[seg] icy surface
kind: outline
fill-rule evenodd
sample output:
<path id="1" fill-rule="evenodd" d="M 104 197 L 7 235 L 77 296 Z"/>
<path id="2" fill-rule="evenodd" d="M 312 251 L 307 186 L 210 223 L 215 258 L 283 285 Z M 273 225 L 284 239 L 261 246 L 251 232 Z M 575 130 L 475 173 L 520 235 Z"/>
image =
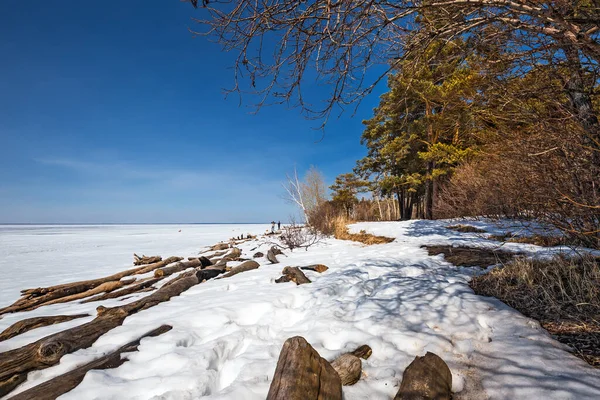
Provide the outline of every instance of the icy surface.
<path id="1" fill-rule="evenodd" d="M 126 355 L 129 360 L 117 369 L 89 372 L 81 384 L 60 399 L 226 399 L 265 399 L 283 341 L 294 335 L 304 336 L 327 360 L 366 343 L 372 347 L 373 355 L 363 363 L 364 374 L 358 384 L 344 388 L 345 399 L 391 399 L 395 395 L 405 367 L 418 355 L 431 351 L 441 356 L 452 369 L 455 399 L 600 399 L 600 372 L 568 353 L 536 323 L 494 299 L 474 295 L 466 282 L 480 269 L 452 267 L 441 256 L 429 257 L 421 244 L 465 244 L 496 247 L 481 234 L 460 233 L 445 229 L 445 221 L 411 221 L 384 223 L 359 223 L 350 228 L 397 238 L 390 244 L 369 246 L 329 238 L 308 251 L 297 250 L 278 257 L 281 263 L 273 265 L 260 258 L 261 267 L 227 279 L 205 282 L 160 305 L 127 318 L 123 325 L 102 336 L 92 347 L 64 356 L 59 365 L 29 374 L 28 379 L 15 393 L 40 383 L 110 351 L 165 323 L 174 326 L 171 331 L 158 337 L 144 339 L 137 352 Z M 263 233 L 267 225 L 183 226 L 38 227 L 37 233 L 17 228 L 0 227 L 0 260 L 3 273 L 0 283 L 1 306 L 13 302 L 21 289 L 101 276 L 130 267 L 132 253 L 188 256 L 196 254 L 202 247 L 244 233 Z M 50 305 L 30 312 L 4 316 L 0 321 L 0 331 L 21 318 L 36 316 L 88 312 L 93 315 L 99 303 L 77 304 Z M 312 284 L 274 283 L 284 265 L 305 265 L 323 263 L 331 268 L 323 274 L 307 271 Z M 88 318 L 35 330 L 0 343 L 0 351 L 16 348 L 48 334 L 92 320 Z M 509 248 L 533 253 L 558 251 L 523 244 L 506 244 Z M 247 258 L 257 251 L 267 252 L 267 243 L 256 249 L 257 241 L 240 245 Z M 476 223 L 490 231 L 506 229 L 480 222 Z M 123 303 L 117 299 L 103 302 L 106 307 Z M 125 301 L 147 295 L 143 293 Z"/>

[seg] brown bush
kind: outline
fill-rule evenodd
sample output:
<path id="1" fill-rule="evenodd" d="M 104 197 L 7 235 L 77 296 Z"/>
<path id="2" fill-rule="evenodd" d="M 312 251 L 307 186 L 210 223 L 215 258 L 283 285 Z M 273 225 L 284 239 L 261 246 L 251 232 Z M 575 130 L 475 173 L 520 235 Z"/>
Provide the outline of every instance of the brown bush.
<path id="1" fill-rule="evenodd" d="M 475 292 L 487 296 L 494 296 L 529 317 L 539 320 L 541 325 L 563 342 L 571 346 L 577 355 L 593 365 L 600 366 L 600 258 L 590 256 L 571 258 L 558 256 L 548 260 L 535 260 L 518 258 L 501 268 L 497 268 L 486 274 L 474 278 L 470 284 Z"/>

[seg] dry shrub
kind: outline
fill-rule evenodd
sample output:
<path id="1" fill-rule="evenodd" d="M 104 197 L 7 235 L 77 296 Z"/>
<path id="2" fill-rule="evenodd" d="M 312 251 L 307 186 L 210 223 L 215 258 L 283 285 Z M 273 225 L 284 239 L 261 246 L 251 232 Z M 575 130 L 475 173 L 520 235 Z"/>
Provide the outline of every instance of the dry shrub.
<path id="1" fill-rule="evenodd" d="M 448 245 L 438 245 L 436 246 L 422 246 L 428 250 L 428 255 L 432 256 L 436 255 L 443 254 L 445 260 L 456 266 L 473 267 L 478 267 L 485 268 L 489 266 L 507 262 L 511 260 L 516 256 L 521 254 L 493 249 L 470 247 L 455 247 Z"/>
<path id="2" fill-rule="evenodd" d="M 347 225 L 350 221 L 348 221 L 344 216 L 340 216 L 335 220 L 334 238 L 342 240 L 349 240 L 353 241 L 360 242 L 367 245 L 382 244 L 393 242 L 395 238 L 391 238 L 383 236 L 379 236 L 370 234 L 363 230 L 362 230 L 357 234 L 349 232 Z"/>
<path id="3" fill-rule="evenodd" d="M 558 256 L 548 260 L 535 260 L 519 258 L 507 264 L 502 268 L 497 268 L 486 274 L 474 278 L 470 284 L 476 293 L 487 296 L 494 296 L 529 317 L 539 320 L 543 327 L 557 337 L 559 341 L 569 344 L 577 355 L 593 365 L 600 366 L 600 258 L 589 256 L 570 258 Z"/>
<path id="4" fill-rule="evenodd" d="M 445 227 L 448 229 L 453 230 L 464 233 L 485 233 L 486 231 L 482 229 L 473 226 L 460 224 L 455 225 L 447 226 Z"/>
<path id="5" fill-rule="evenodd" d="M 589 247 L 600 248 L 600 164 L 595 163 L 594 159 L 600 157 L 589 145 L 585 132 L 567 116 L 551 119 L 543 117 L 531 119 L 540 122 L 521 129 L 510 129 L 486 133 L 487 142 L 479 157 L 457 168 L 453 176 L 440 188 L 436 202 L 436 216 L 442 218 L 475 216 L 533 218 L 556 227 L 570 240 L 575 240 Z M 560 110 L 556 110 L 557 115 L 562 116 Z"/>
<path id="6" fill-rule="evenodd" d="M 506 234 L 498 235 L 490 235 L 488 239 L 504 242 L 518 243 L 531 244 L 543 247 L 553 247 L 563 245 L 571 245 L 575 246 L 580 244 L 575 241 L 571 240 L 567 240 L 567 238 L 563 236 L 544 235 L 536 234 L 532 236 L 515 236 L 508 232 Z"/>

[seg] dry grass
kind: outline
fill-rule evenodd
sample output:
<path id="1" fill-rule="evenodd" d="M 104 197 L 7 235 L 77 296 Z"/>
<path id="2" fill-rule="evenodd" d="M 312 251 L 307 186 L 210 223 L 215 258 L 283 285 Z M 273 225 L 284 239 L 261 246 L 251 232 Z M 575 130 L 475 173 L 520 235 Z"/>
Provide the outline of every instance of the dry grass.
<path id="1" fill-rule="evenodd" d="M 485 268 L 489 266 L 507 262 L 511 260 L 516 256 L 520 255 L 520 253 L 514 253 L 505 251 L 501 251 L 493 249 L 465 247 L 454 247 L 446 245 L 441 246 L 422 246 L 428 250 L 428 254 L 432 256 L 440 254 L 444 255 L 445 260 L 457 266 L 474 267 L 478 267 Z"/>
<path id="2" fill-rule="evenodd" d="M 485 233 L 486 231 L 482 229 L 469 225 L 458 224 L 456 225 L 446 226 L 446 228 L 452 230 L 465 233 Z"/>
<path id="3" fill-rule="evenodd" d="M 395 238 L 389 238 L 389 237 L 373 235 L 368 233 L 363 230 L 358 234 L 350 233 L 348 229 L 347 225 L 350 221 L 343 217 L 338 217 L 335 221 L 334 234 L 334 238 L 342 240 L 349 240 L 363 243 L 367 245 L 382 244 L 393 242 Z"/>
<path id="4" fill-rule="evenodd" d="M 531 244 L 543 247 L 551 247 L 569 244 L 566 239 L 567 238 L 561 236 L 543 235 L 539 235 L 537 234 L 532 236 L 522 237 L 513 236 L 513 234 L 509 232 L 505 234 L 501 235 L 493 235 L 489 236 L 489 239 L 504 242 L 523 243 L 527 244 Z M 569 243 L 574 244 L 576 243 Z"/>
<path id="5" fill-rule="evenodd" d="M 529 317 L 539 320 L 542 326 L 560 341 L 567 344 L 573 349 L 573 353 L 593 366 L 600 367 L 600 258 L 590 256 L 573 258 L 567 258 L 558 256 L 548 260 L 535 260 L 519 258 L 482 276 L 475 277 L 471 282 L 471 286 L 476 293 L 497 298 Z"/>

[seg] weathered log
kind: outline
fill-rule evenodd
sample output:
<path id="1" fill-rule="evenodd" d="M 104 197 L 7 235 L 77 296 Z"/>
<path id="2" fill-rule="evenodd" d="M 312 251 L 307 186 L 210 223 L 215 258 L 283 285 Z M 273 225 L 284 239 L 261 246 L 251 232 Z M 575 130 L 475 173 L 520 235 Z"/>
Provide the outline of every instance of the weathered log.
<path id="1" fill-rule="evenodd" d="M 236 259 L 240 257 L 242 252 L 241 251 L 239 248 L 235 247 L 225 255 L 225 257 L 228 257 L 235 260 Z"/>
<path id="2" fill-rule="evenodd" d="M 261 252 L 256 252 L 253 256 L 253 258 L 259 258 L 264 257 L 264 254 Z"/>
<path id="3" fill-rule="evenodd" d="M 134 265 L 145 265 L 162 261 L 162 257 L 160 256 L 146 256 L 144 255 L 141 257 L 134 253 Z"/>
<path id="4" fill-rule="evenodd" d="M 352 385 L 356 383 L 360 378 L 362 370 L 362 364 L 360 358 L 350 353 L 344 353 L 334 360 L 331 365 L 338 374 L 340 378 L 341 382 L 343 386 Z"/>
<path id="5" fill-rule="evenodd" d="M 360 358 L 367 360 L 372 354 L 372 349 L 367 345 L 362 345 L 351 353 L 352 354 Z"/>
<path id="6" fill-rule="evenodd" d="M 75 388 L 84 378 L 87 372 L 91 370 L 106 369 L 116 368 L 126 362 L 128 358 L 121 358 L 121 354 L 137 351 L 142 339 L 148 337 L 156 337 L 173 329 L 168 325 L 163 325 L 147 333 L 135 340 L 122 346 L 118 349 L 100 358 L 80 366 L 73 370 L 61 375 L 47 381 L 20 393 L 12 397 L 12 399 L 19 400 L 27 400 L 31 399 L 42 400 L 53 400 Z"/>
<path id="7" fill-rule="evenodd" d="M 20 373 L 22 374 L 17 374 L 10 377 L 6 379 L 0 380 L 0 397 L 2 397 L 9 393 L 16 387 L 27 380 L 27 373 Z"/>
<path id="8" fill-rule="evenodd" d="M 232 268 L 230 271 L 218 278 L 219 279 L 230 277 L 239 273 L 259 268 L 260 264 L 255 261 L 251 260 L 248 260 L 237 266 Z"/>
<path id="9" fill-rule="evenodd" d="M 47 316 L 30 318 L 19 321 L 7 328 L 0 334 L 0 341 L 6 340 L 36 328 L 47 326 L 69 321 L 71 320 L 91 316 L 88 314 L 78 314 L 76 315 L 69 315 Z"/>
<path id="10" fill-rule="evenodd" d="M 304 338 L 298 336 L 287 339 L 283 346 L 266 400 L 342 400 L 342 387 L 339 375 L 326 360 L 321 357 Z"/>
<path id="11" fill-rule="evenodd" d="M 405 370 L 403 374 L 402 382 L 394 400 L 451 400 L 452 377 L 451 372 L 446 363 L 440 357 L 433 353 L 427 352 L 425 356 L 421 357 L 417 356 Z"/>
<path id="12" fill-rule="evenodd" d="M 287 275 L 290 279 L 292 281 L 299 285 L 307 283 L 311 283 L 311 282 L 301 270 L 297 267 L 293 267 L 287 266 L 282 270 L 282 274 Z"/>
<path id="13" fill-rule="evenodd" d="M 84 292 L 68 296 L 62 297 L 39 304 L 32 307 L 25 308 L 24 310 L 32 310 L 42 306 L 61 303 L 77 300 L 84 298 L 102 293 L 109 293 L 125 286 L 122 281 L 112 281 L 110 282 L 106 282 L 94 288 Z"/>
<path id="14" fill-rule="evenodd" d="M 101 306 L 97 308 L 98 315 L 95 319 L 87 323 L 43 338 L 20 348 L 0 353 L 0 382 L 5 382 L 12 379 L 19 381 L 15 376 L 27 373 L 31 371 L 45 368 L 57 364 L 64 355 L 90 346 L 102 335 L 114 328 L 121 325 L 127 316 L 149 308 L 162 302 L 168 301 L 172 297 L 177 296 L 191 287 L 201 282 L 196 274 L 176 278 L 153 293 L 139 300 L 118 307 L 108 308 Z M 0 385 L 0 389 L 11 390 L 20 383 L 18 382 L 11 387 Z M 198 269 L 198 273 L 205 272 Z"/>
<path id="15" fill-rule="evenodd" d="M 154 277 L 156 278 L 165 276 L 169 276 L 177 272 L 180 272 L 193 267 L 197 267 L 201 265 L 201 263 L 199 259 L 188 261 L 181 261 L 169 266 L 157 269 L 154 272 Z"/>
<path id="16" fill-rule="evenodd" d="M 273 247 L 272 249 L 268 250 L 266 257 L 268 261 L 269 261 L 274 264 L 279 263 L 279 262 L 276 257 L 276 256 L 273 251 Z"/>
<path id="17" fill-rule="evenodd" d="M 229 244 L 227 243 L 219 243 L 214 245 L 210 248 L 210 249 L 214 251 L 223 250 L 225 250 L 229 248 Z"/>
<path id="18" fill-rule="evenodd" d="M 141 280 L 137 283 L 133 285 L 111 292 L 92 297 L 81 302 L 82 303 L 86 303 L 106 300 L 123 296 L 144 291 L 149 288 L 153 285 L 166 277 L 167 276 L 156 278 L 152 277 Z"/>
<path id="19" fill-rule="evenodd" d="M 0 309 L 0 314 L 15 312 L 28 309 L 33 309 L 50 301 L 59 298 L 73 295 L 91 290 L 107 282 L 118 281 L 127 276 L 146 273 L 182 259 L 179 257 L 170 257 L 168 259 L 148 265 L 131 269 L 102 278 L 85 281 L 80 281 L 43 288 L 29 289 L 23 290 L 24 296 L 10 306 Z"/>
<path id="20" fill-rule="evenodd" d="M 329 269 L 328 268 L 328 267 L 322 264 L 314 264 L 312 265 L 300 267 L 303 270 L 311 270 L 316 272 L 321 273 Z"/>

